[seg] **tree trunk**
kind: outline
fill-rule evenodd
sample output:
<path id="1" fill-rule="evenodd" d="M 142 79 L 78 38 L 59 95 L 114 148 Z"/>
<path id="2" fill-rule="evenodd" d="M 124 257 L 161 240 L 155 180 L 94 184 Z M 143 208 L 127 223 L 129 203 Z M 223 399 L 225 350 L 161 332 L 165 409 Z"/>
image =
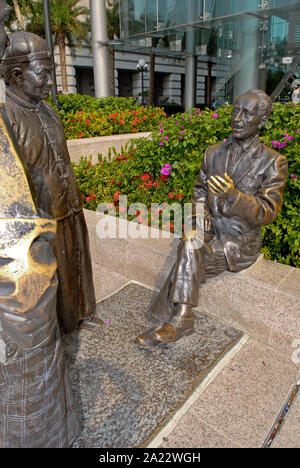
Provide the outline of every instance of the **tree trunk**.
<path id="1" fill-rule="evenodd" d="M 65 39 L 63 35 L 59 35 L 58 38 L 58 43 L 60 58 L 61 69 L 62 83 L 63 91 L 67 93 L 68 91 L 67 67 L 66 64 L 66 48 Z"/>
<path id="2" fill-rule="evenodd" d="M 153 106 L 154 104 L 155 84 L 155 56 L 154 54 L 150 54 L 150 74 L 149 93 L 149 106 Z"/>
<path id="3" fill-rule="evenodd" d="M 16 16 L 17 20 L 18 23 L 21 30 L 26 30 L 25 24 L 21 13 L 19 5 L 17 0 L 13 0 L 13 3 Z"/>
<path id="4" fill-rule="evenodd" d="M 115 52 L 113 48 L 109 48 L 109 57 L 110 75 L 110 90 L 111 96 L 115 97 Z"/>

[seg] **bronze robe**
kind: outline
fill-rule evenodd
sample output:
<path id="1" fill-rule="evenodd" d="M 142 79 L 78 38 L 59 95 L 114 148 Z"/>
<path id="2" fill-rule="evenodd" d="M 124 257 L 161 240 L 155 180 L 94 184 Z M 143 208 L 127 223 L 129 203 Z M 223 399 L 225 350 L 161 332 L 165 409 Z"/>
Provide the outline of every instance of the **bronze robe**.
<path id="1" fill-rule="evenodd" d="M 56 262 L 48 241 L 55 236 L 56 221 L 39 217 L 23 164 L 8 121 L 0 105 L 0 294 L 0 448 L 68 448 L 78 436 L 79 429 L 57 323 L 56 310 L 56 293 L 57 289 Z"/>
<path id="2" fill-rule="evenodd" d="M 5 108 L 20 146 L 36 191 L 37 205 L 49 215 L 57 221 L 57 233 L 52 245 L 58 264 L 57 272 L 59 281 L 57 300 L 57 312 L 60 325 L 64 333 L 70 333 L 76 329 L 79 321 L 93 315 L 95 311 L 95 297 L 92 274 L 91 260 L 89 248 L 88 234 L 82 208 L 81 194 L 77 186 L 75 176 L 72 169 L 63 127 L 58 115 L 50 105 L 42 101 L 34 106 L 13 94 L 7 89 L 7 97 Z"/>
<path id="3" fill-rule="evenodd" d="M 286 158 L 274 150 L 267 147 L 260 142 L 258 136 L 254 140 L 248 151 L 242 151 L 239 157 L 235 158 L 235 151 L 242 149 L 231 135 L 226 142 L 208 148 L 202 162 L 201 169 L 192 196 L 192 203 L 203 203 L 212 221 L 212 230 L 209 234 L 212 238 L 208 243 L 211 253 L 205 247 L 193 249 L 194 240 L 184 241 L 179 244 L 177 261 L 164 285 L 156 299 L 152 309 L 153 317 L 167 322 L 174 311 L 174 304 L 180 303 L 198 306 L 199 287 L 208 278 L 216 276 L 225 271 L 238 272 L 251 266 L 258 258 L 261 245 L 261 237 L 260 226 L 270 224 L 276 219 L 283 204 L 283 193 L 286 181 L 288 166 Z M 211 176 L 219 175 L 223 178 L 225 171 L 233 179 L 236 190 L 236 197 L 232 200 L 221 199 L 208 190 L 207 181 Z"/>

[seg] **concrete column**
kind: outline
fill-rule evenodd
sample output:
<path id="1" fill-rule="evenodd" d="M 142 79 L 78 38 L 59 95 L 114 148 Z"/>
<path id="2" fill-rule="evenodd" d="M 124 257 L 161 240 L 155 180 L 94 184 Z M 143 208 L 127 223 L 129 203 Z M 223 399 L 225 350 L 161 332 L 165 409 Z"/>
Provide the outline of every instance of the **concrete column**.
<path id="1" fill-rule="evenodd" d="M 91 27 L 92 31 L 92 45 L 94 64 L 94 71 L 95 93 L 95 97 L 106 97 L 110 96 L 110 86 L 109 69 L 108 52 L 107 47 L 103 45 L 103 42 L 107 40 L 107 32 L 106 9 L 105 0 L 90 0 Z"/>
<path id="2" fill-rule="evenodd" d="M 188 27 L 186 34 L 185 72 L 185 88 L 184 103 L 185 111 L 195 106 L 196 90 L 196 74 L 197 62 L 195 54 L 196 38 L 196 31 L 192 27 Z M 190 0 L 187 4 L 187 19 L 188 23 L 193 23 L 197 17 L 198 9 L 198 4 L 197 0 Z"/>

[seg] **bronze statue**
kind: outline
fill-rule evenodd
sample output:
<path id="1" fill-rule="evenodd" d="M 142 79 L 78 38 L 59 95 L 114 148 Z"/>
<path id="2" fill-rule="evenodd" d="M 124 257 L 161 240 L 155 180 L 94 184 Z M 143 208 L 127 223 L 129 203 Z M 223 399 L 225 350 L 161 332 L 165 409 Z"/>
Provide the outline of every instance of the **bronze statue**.
<path id="1" fill-rule="evenodd" d="M 51 75 L 52 68 L 50 54 L 46 42 L 37 35 L 25 32 L 17 32 L 9 36 L 10 43 L 5 55 L 3 73 L 7 87 L 5 108 L 31 176 L 35 188 L 38 206 L 57 222 L 57 233 L 52 245 L 58 264 L 58 288 L 57 309 L 58 319 L 63 332 L 70 333 L 76 329 L 81 321 L 87 322 L 95 312 L 95 299 L 88 236 L 82 205 L 82 198 L 71 165 L 62 123 L 54 109 L 43 100 L 49 97 L 52 82 Z M 101 319 L 93 318 L 92 324 L 102 323 Z"/>
<path id="2" fill-rule="evenodd" d="M 49 243 L 55 234 L 56 222 L 38 212 L 27 171 L 19 152 L 18 146 L 3 107 L 0 102 L 0 291 L 0 448 L 50 448 L 69 447 L 78 436 L 79 428 L 72 398 L 56 317 L 56 296 L 57 288 L 56 261 Z M 5 2 L 0 0 L 0 53 L 3 53 L 6 37 L 4 26 L 9 10 Z"/>
<path id="3" fill-rule="evenodd" d="M 209 278 L 216 276 L 225 271 L 238 272 L 250 266 L 258 258 L 261 241 L 260 226 L 274 222 L 282 206 L 284 189 L 288 167 L 286 158 L 274 150 L 267 147 L 260 142 L 257 129 L 262 128 L 270 116 L 272 103 L 269 97 L 262 90 L 252 89 L 237 98 L 234 104 L 232 120 L 232 134 L 227 141 L 208 148 L 204 157 L 198 179 L 194 187 L 192 204 L 204 204 L 205 222 L 204 241 L 200 247 L 197 242 L 201 233 L 197 232 L 199 220 L 191 218 L 194 226 L 179 244 L 177 261 L 155 301 L 151 314 L 159 323 L 145 333 L 137 337 L 137 343 L 143 347 L 151 347 L 167 342 L 175 342 L 184 336 L 193 333 L 194 318 L 192 308 L 198 305 L 199 286 Z"/>

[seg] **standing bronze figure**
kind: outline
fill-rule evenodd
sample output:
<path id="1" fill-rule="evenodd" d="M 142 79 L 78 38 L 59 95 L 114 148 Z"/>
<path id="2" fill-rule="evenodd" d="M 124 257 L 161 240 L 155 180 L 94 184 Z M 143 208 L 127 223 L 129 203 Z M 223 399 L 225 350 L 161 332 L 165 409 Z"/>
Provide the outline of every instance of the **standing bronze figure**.
<path id="1" fill-rule="evenodd" d="M 198 179 L 195 185 L 192 200 L 195 208 L 199 203 L 204 206 L 205 221 L 204 242 L 199 246 L 199 238 L 202 233 L 197 232 L 198 219 L 192 219 L 194 226 L 181 242 L 179 246 L 177 260 L 167 280 L 156 299 L 151 313 L 159 324 L 137 338 L 138 344 L 143 347 L 156 346 L 163 342 L 175 342 L 184 336 L 193 333 L 194 318 L 192 308 L 198 305 L 199 288 L 206 279 L 216 276 L 225 271 L 238 272 L 250 266 L 258 258 L 261 241 L 260 226 L 274 222 L 282 206 L 284 189 L 288 167 L 286 158 L 263 144 L 259 141 L 258 130 L 264 126 L 270 116 L 272 103 L 269 97 L 262 90 L 252 89 L 235 100 L 232 119 L 232 134 L 227 141 L 208 148 L 204 157 Z"/>
<path id="2" fill-rule="evenodd" d="M 18 32 L 9 36 L 10 44 L 6 50 L 3 72 L 7 88 L 5 109 L 9 118 L 31 176 L 35 188 L 38 206 L 57 222 L 57 233 L 52 245 L 58 264 L 58 289 L 57 308 L 58 320 L 63 331 L 68 334 L 75 330 L 81 321 L 91 318 L 95 311 L 95 299 L 88 236 L 82 205 L 82 199 L 70 162 L 63 126 L 55 110 L 43 100 L 48 98 L 52 84 L 51 72 L 52 68 L 50 54 L 46 42 L 38 36 L 25 32 Z"/>
<path id="3" fill-rule="evenodd" d="M 55 236 L 56 222 L 38 212 L 27 171 L 22 159 L 18 146 L 3 107 L 0 102 L 0 292 L 0 448 L 58 448 L 69 447 L 78 435 L 79 429 L 57 323 L 56 310 L 56 296 L 57 288 L 56 261 L 49 243 Z M 9 10 L 5 2 L 0 0 L 0 55 L 2 56 L 7 38 L 3 23 L 7 18 Z"/>

